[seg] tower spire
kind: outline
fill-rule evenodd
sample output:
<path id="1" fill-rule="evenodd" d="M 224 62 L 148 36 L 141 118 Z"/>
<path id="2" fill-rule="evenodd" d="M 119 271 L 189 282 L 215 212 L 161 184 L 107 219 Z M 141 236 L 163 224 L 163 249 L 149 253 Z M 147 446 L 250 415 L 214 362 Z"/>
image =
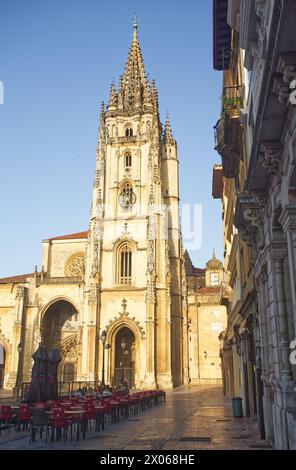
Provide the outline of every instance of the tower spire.
<path id="1" fill-rule="evenodd" d="M 131 108 L 140 106 L 149 100 L 147 96 L 147 90 L 149 83 L 146 77 L 142 56 L 137 34 L 138 25 L 136 16 L 135 15 L 133 25 L 133 37 L 124 71 L 119 84 L 119 92 L 118 99 L 122 100 L 122 105 L 124 110 L 130 110 Z M 150 94 L 149 90 L 148 94 Z"/>
<path id="2" fill-rule="evenodd" d="M 138 27 L 136 14 L 134 15 L 133 30 L 133 40 L 137 40 L 137 29 Z"/>
<path id="3" fill-rule="evenodd" d="M 163 141 L 166 143 L 172 143 L 174 139 L 173 138 L 172 129 L 171 131 L 171 126 L 168 113 L 167 113 L 164 132 L 163 139 Z"/>
<path id="4" fill-rule="evenodd" d="M 108 109 L 110 109 L 112 106 L 112 109 L 116 109 L 117 101 L 117 95 L 115 87 L 114 80 L 113 81 L 110 88 L 110 92 L 108 105 Z"/>
<path id="5" fill-rule="evenodd" d="M 100 115 L 100 121 L 101 125 L 104 124 L 105 118 L 105 106 L 104 101 L 101 102 Z"/>

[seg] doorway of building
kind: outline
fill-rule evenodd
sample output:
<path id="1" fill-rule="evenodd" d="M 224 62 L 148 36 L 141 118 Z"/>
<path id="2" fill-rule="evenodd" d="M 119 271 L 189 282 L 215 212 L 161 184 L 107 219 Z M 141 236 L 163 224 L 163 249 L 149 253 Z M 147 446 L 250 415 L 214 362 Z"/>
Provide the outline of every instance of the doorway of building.
<path id="1" fill-rule="evenodd" d="M 59 366 L 58 373 L 59 380 L 64 381 L 74 381 L 77 373 L 77 363 L 78 357 L 76 349 L 76 339 L 79 331 L 78 318 L 78 313 L 73 304 L 66 300 L 59 300 L 50 305 L 49 307 L 43 315 L 41 327 L 42 337 L 42 341 L 49 353 L 54 348 L 58 348 L 62 356 L 62 361 Z"/>
<path id="2" fill-rule="evenodd" d="M 61 300 L 52 304 L 46 311 L 43 317 L 42 322 L 42 342 L 47 348 L 49 352 L 55 347 L 59 347 L 61 343 L 63 330 L 67 322 L 71 321 L 75 322 L 77 315 L 77 311 L 73 305 L 69 302 L 65 300 Z"/>
<path id="3" fill-rule="evenodd" d="M 4 383 L 5 367 L 5 350 L 4 346 L 0 343 L 0 389 L 3 388 Z"/>
<path id="4" fill-rule="evenodd" d="M 66 362 L 63 367 L 63 376 L 62 378 L 64 382 L 73 382 L 75 379 L 75 364 L 71 362 Z"/>
<path id="5" fill-rule="evenodd" d="M 128 385 L 130 388 L 134 387 L 135 379 L 135 336 L 131 329 L 127 327 L 122 327 L 117 333 L 115 339 L 115 356 L 114 377 L 114 381 L 115 385 L 119 385 L 125 381 L 127 381 Z"/>

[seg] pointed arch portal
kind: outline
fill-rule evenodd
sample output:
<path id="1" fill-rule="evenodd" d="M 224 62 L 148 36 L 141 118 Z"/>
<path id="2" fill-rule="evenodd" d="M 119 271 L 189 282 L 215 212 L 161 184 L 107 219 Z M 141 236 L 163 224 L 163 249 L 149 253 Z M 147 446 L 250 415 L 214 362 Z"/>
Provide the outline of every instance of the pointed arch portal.
<path id="1" fill-rule="evenodd" d="M 73 304 L 68 301 L 64 300 L 58 300 L 49 306 L 49 308 L 45 312 L 42 319 L 42 324 L 41 328 L 42 334 L 42 341 L 49 351 L 54 347 L 60 347 L 61 342 L 62 338 L 62 330 L 67 320 L 75 319 L 78 313 L 76 309 Z"/>
<path id="2" fill-rule="evenodd" d="M 77 350 L 78 336 L 78 311 L 72 303 L 65 299 L 61 299 L 54 302 L 46 309 L 41 322 L 41 334 L 42 342 L 47 348 L 49 352 L 54 348 L 59 348 L 61 354 L 62 360 L 59 366 L 59 371 L 58 373 L 61 380 L 70 382 L 76 379 L 77 373 L 79 355 Z"/>
<path id="3" fill-rule="evenodd" d="M 126 326 L 121 327 L 123 328 L 118 329 L 115 335 L 114 339 L 113 376 L 113 380 L 116 385 L 120 385 L 125 379 L 127 382 L 129 387 L 134 387 L 135 383 L 135 351 L 136 341 L 135 336 L 132 330 Z"/>

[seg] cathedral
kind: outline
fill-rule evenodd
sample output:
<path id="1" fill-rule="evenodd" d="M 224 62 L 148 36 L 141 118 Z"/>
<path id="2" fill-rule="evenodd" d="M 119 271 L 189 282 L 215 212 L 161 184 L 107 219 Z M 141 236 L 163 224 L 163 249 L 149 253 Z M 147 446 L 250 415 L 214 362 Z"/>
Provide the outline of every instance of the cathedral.
<path id="1" fill-rule="evenodd" d="M 61 350 L 60 379 L 65 382 L 80 381 L 102 381 L 111 384 L 119 384 L 125 378 L 133 388 L 172 388 L 185 383 L 221 382 L 218 334 L 226 327 L 226 309 L 220 302 L 224 268 L 214 255 L 205 269 L 194 268 L 187 252 L 183 250 L 180 232 L 178 160 L 177 147 L 168 118 L 164 126 L 160 123 L 157 91 L 154 80 L 150 83 L 145 73 L 135 20 L 132 41 L 124 71 L 120 78 L 118 89 L 112 82 L 108 104 L 101 106 L 91 209 L 88 231 L 53 237 L 43 241 L 41 269 L 32 273 L 0 279 L 0 357 L 1 387 L 10 388 L 30 380 L 33 353 L 41 342 L 50 350 L 57 347 Z"/>

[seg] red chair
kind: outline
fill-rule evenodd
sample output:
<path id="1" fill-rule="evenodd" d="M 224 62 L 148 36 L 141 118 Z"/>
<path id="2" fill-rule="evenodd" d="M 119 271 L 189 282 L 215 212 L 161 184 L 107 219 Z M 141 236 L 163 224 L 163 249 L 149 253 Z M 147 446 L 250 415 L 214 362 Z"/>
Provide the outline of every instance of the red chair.
<path id="1" fill-rule="evenodd" d="M 100 401 L 102 402 L 101 403 L 104 407 L 104 416 L 107 415 L 111 422 L 113 419 L 113 415 L 112 408 L 110 404 L 110 400 L 108 399 L 104 399 Z"/>
<path id="2" fill-rule="evenodd" d="M 121 406 L 121 416 L 126 419 L 129 418 L 129 410 L 131 403 L 131 402 L 128 396 L 123 396 L 118 399 Z"/>
<path id="3" fill-rule="evenodd" d="M 19 432 L 22 424 L 23 426 L 23 430 L 25 429 L 27 430 L 28 429 L 28 425 L 30 421 L 31 415 L 31 411 L 28 405 L 24 403 L 20 405 L 17 417 L 17 423 Z"/>
<path id="4" fill-rule="evenodd" d="M 7 427 L 9 432 L 10 432 L 10 428 L 12 425 L 13 415 L 11 406 L 6 405 L 2 405 L 0 408 L 0 427 L 2 423 Z"/>
<path id="5" fill-rule="evenodd" d="M 95 406 L 93 402 L 94 401 L 87 401 L 85 404 L 84 408 L 85 412 L 85 417 L 87 421 L 88 424 L 89 422 L 89 427 L 91 430 L 91 424 L 92 420 L 96 420 L 96 415 Z"/>
<path id="6" fill-rule="evenodd" d="M 53 408 L 52 411 L 51 423 L 52 435 L 52 441 L 54 436 L 54 432 L 56 432 L 56 441 L 60 440 L 63 430 L 63 439 L 66 444 L 68 429 L 70 426 L 71 434 L 71 442 L 72 440 L 72 422 L 71 418 L 66 418 L 63 408 Z"/>

